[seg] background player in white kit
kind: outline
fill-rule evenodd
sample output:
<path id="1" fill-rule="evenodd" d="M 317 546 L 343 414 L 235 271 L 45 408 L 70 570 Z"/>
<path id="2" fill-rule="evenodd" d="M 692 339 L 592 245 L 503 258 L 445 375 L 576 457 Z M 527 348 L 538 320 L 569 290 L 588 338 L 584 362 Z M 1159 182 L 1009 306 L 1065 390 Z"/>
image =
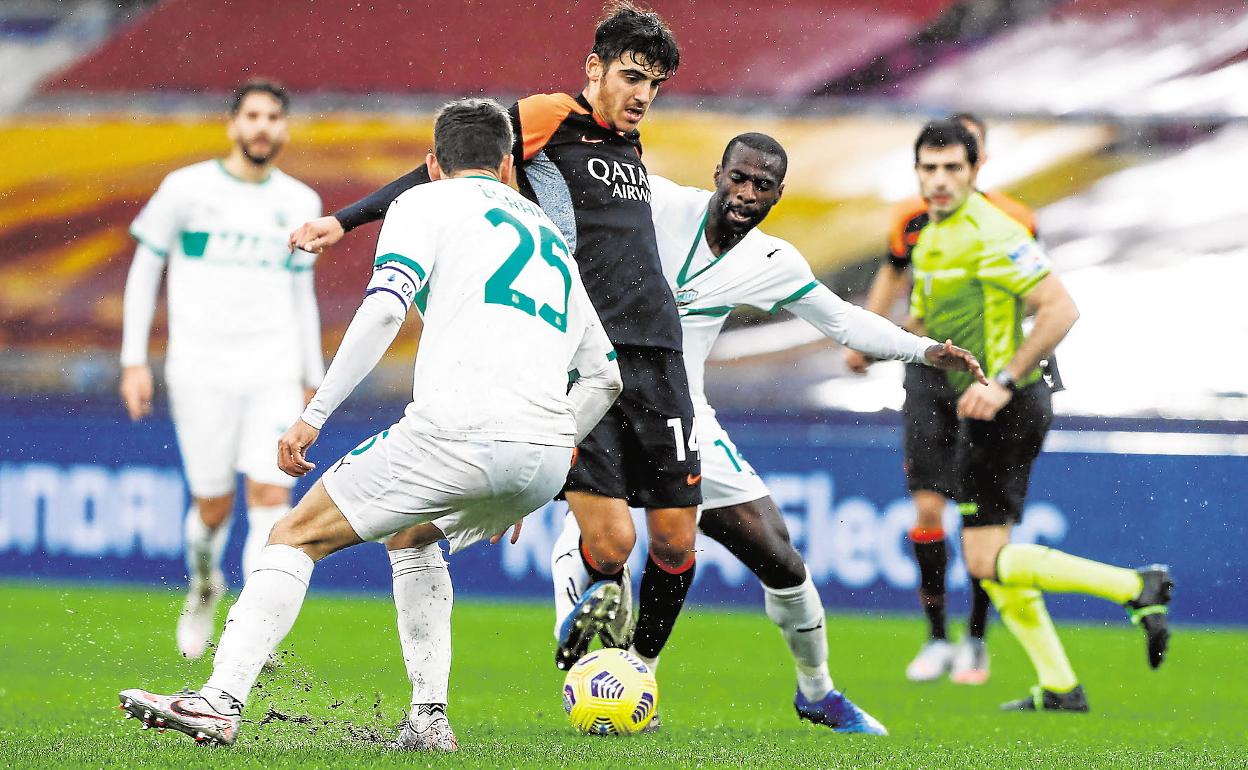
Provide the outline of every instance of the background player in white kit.
<path id="1" fill-rule="evenodd" d="M 715 172 L 716 191 L 679 186 L 661 177 L 651 176 L 653 217 L 663 269 L 676 298 L 681 318 L 685 360 L 696 417 L 696 435 L 702 458 L 702 504 L 698 528 L 724 545 L 758 576 L 765 591 L 767 615 L 780 627 L 796 663 L 798 687 L 794 703 L 799 717 L 841 732 L 886 734 L 881 724 L 835 689 L 828 670 L 824 607 L 800 554 L 793 547 L 781 515 L 762 480 L 740 453 L 719 423 L 704 391 L 705 362 L 731 310 L 748 305 L 774 313 L 785 308 L 837 341 L 858 350 L 870 348 L 871 356 L 968 371 L 983 379 L 978 362 L 966 350 L 910 334 L 881 317 L 845 302 L 814 278 L 806 259 L 789 243 L 755 229 L 781 197 L 787 162 L 785 150 L 771 137 L 750 132 L 731 139 Z M 557 620 L 567 614 L 589 579 L 576 553 L 581 533 L 570 515 L 551 555 Z M 613 629 L 606 640 L 628 637 L 625 629 Z"/>
<path id="2" fill-rule="evenodd" d="M 271 450 L 276 440 L 297 415 L 323 376 L 324 367 L 312 268 L 316 255 L 287 249 L 286 232 L 291 224 L 321 214 L 321 199 L 312 189 L 274 167 L 273 162 L 287 141 L 288 93 L 276 83 L 254 79 L 236 88 L 227 131 L 233 146 L 228 158 L 197 163 L 170 173 L 133 223 L 130 231 L 139 243 L 126 283 L 120 393 L 131 420 L 150 414 L 154 380 L 147 362 L 148 341 L 162 274 L 167 263 L 169 336 L 165 370 L 173 421 L 193 503 L 185 518 L 185 543 L 190 582 L 188 597 L 177 626 L 177 648 L 188 658 L 201 657 L 212 634 L 215 608 L 226 587 L 221 565 L 239 471 L 245 476 L 248 531 L 243 554 L 244 576 L 252 570 L 273 524 L 289 510 L 292 479 L 279 471 Z"/>
<path id="3" fill-rule="evenodd" d="M 565 483 L 574 447 L 603 416 L 623 388 L 613 349 L 588 298 L 562 235 L 541 210 L 510 187 L 512 132 L 507 112 L 491 100 L 467 99 L 446 105 L 435 122 L 435 152 L 426 158 L 434 182 L 410 189 L 392 204 L 379 238 L 374 272 L 363 301 L 316 396 L 277 445 L 282 470 L 301 476 L 315 467 L 304 458 L 325 420 L 382 357 L 413 304 L 424 310 L 422 344 L 414 372 L 413 400 L 398 423 L 361 444 L 329 468 L 289 515 L 279 521 L 228 620 L 214 662 L 214 673 L 200 693 L 159 696 L 138 689 L 121 692 L 122 707 L 148 724 L 176 729 L 200 739 L 232 744 L 239 728 L 243 704 L 266 658 L 294 624 L 316 561 L 359 542 L 383 538 L 416 524 L 433 523 L 435 539 L 445 536 L 458 547 L 500 532 L 555 496 Z M 408 666 L 425 664 L 442 676 L 429 690 L 440 690 L 440 714 L 418 726 L 405 719 L 398 747 L 452 752 L 458 746 L 444 714 L 449 660 L 449 612 L 445 649 L 404 656 Z"/>

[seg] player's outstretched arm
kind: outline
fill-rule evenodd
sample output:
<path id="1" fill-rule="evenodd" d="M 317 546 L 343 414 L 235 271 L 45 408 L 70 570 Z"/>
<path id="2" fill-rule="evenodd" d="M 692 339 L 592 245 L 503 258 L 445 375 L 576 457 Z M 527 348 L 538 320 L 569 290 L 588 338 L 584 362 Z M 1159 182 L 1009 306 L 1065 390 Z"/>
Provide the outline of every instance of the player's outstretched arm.
<path id="1" fill-rule="evenodd" d="M 931 366 L 943 370 L 970 372 L 976 381 L 983 385 L 989 383 L 980 363 L 972 353 L 954 345 L 951 340 L 947 340 L 942 344 L 930 345 L 925 352 L 925 362 Z"/>
<path id="2" fill-rule="evenodd" d="M 863 352 L 875 360 L 895 360 L 927 363 L 926 352 L 932 346 L 938 344 L 934 340 L 912 334 L 879 315 L 845 301 L 820 283 L 799 300 L 786 306 L 789 311 L 811 324 L 828 337 L 849 348 Z"/>
<path id="3" fill-rule="evenodd" d="M 291 439 L 286 447 L 279 443 L 279 466 L 290 475 L 301 476 L 314 466 L 306 462 L 283 464 L 283 452 L 300 447 L 298 439 L 308 437 L 308 432 L 300 428 L 300 424 L 310 430 L 319 432 L 326 420 L 375 366 L 393 341 L 406 315 L 406 309 L 401 302 L 390 294 L 379 292 L 367 295 L 357 311 L 319 388 L 299 419 L 281 440 Z M 300 451 L 305 450 L 316 437 L 312 435 Z"/>
<path id="4" fill-rule="evenodd" d="M 578 444 L 589 434 L 611 407 L 623 390 L 623 384 L 618 364 L 613 360 L 594 374 L 578 378 L 571 386 L 568 395 L 573 405 L 576 422 L 576 443 Z"/>
<path id="5" fill-rule="evenodd" d="M 293 477 L 301 477 L 317 467 L 306 459 L 306 452 L 319 436 L 319 430 L 309 425 L 301 419 L 295 422 L 278 440 L 278 467 L 284 472 Z"/>
<path id="6" fill-rule="evenodd" d="M 137 248 L 126 282 L 123 301 L 123 337 L 120 361 L 122 369 L 119 387 L 119 393 L 130 419 L 136 421 L 150 414 L 154 390 L 153 378 L 147 359 L 147 352 L 152 322 L 155 312 L 159 287 L 165 263 L 159 254 L 141 243 Z"/>
<path id="7" fill-rule="evenodd" d="M 295 322 L 298 326 L 301 355 L 301 366 L 303 383 L 305 390 L 305 406 L 311 399 L 324 377 L 325 369 L 323 357 L 319 309 L 315 292 L 313 272 L 309 270 L 295 276 Z"/>
<path id="8" fill-rule="evenodd" d="M 413 187 L 431 181 L 427 167 L 422 165 L 365 197 L 346 206 L 334 213 L 305 223 L 291 233 L 287 246 L 292 249 L 298 248 L 317 253 L 341 240 L 347 232 L 360 226 L 383 218 L 391 205 L 402 193 Z"/>
<path id="9" fill-rule="evenodd" d="M 893 304 L 902 294 L 906 286 L 905 271 L 890 262 L 885 262 L 876 273 L 869 290 L 865 308 L 872 313 L 886 317 Z M 860 374 L 865 374 L 874 359 L 855 349 L 847 347 L 843 352 L 844 360 L 851 371 Z"/>

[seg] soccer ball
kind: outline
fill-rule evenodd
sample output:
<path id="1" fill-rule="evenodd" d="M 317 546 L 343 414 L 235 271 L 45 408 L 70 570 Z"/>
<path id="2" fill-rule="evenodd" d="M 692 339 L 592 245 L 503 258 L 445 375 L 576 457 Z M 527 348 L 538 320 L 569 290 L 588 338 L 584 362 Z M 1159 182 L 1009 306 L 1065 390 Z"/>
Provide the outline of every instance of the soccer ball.
<path id="1" fill-rule="evenodd" d="M 569 670 L 564 683 L 564 707 L 573 725 L 585 735 L 632 735 L 642 730 L 654 716 L 658 703 L 658 691 L 655 677 L 646 664 L 633 655 L 621 649 L 602 649 L 584 656 Z"/>

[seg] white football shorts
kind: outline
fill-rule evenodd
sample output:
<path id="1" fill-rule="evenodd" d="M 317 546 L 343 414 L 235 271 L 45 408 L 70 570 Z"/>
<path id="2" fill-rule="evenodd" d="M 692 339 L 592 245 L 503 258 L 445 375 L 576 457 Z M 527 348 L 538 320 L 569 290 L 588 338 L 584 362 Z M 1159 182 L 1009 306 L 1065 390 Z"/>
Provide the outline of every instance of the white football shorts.
<path id="1" fill-rule="evenodd" d="M 416 524 L 431 522 L 450 540 L 451 553 L 502 532 L 528 514 L 546 504 L 563 488 L 570 466 L 572 448 L 493 440 L 454 440 L 434 437 L 413 428 L 407 419 L 366 440 L 327 469 L 320 478 L 328 494 L 363 541 L 378 540 Z"/>
<path id="2" fill-rule="evenodd" d="M 224 387 L 170 376 L 169 390 L 172 415 L 184 469 L 192 495 L 201 498 L 211 498 L 233 493 L 236 487 L 236 473 L 242 473 L 253 481 L 290 488 L 296 481 L 277 467 L 277 440 L 301 415 L 303 404 L 303 387 L 297 382 L 259 384 L 249 387 Z"/>
<path id="3" fill-rule="evenodd" d="M 740 454 L 727 433 L 715 419 L 699 416 L 697 425 L 702 473 L 702 502 L 700 510 L 710 510 L 738 505 L 769 496 L 769 491 L 760 476 Z"/>

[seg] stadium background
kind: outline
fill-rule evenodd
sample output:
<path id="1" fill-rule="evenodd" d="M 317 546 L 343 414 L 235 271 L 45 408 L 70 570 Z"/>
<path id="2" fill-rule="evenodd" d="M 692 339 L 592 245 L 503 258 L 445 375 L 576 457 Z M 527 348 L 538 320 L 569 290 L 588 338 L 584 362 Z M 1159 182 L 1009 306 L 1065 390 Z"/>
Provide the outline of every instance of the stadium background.
<path id="1" fill-rule="evenodd" d="M 684 64 L 643 126 L 648 168 L 679 182 L 706 186 L 725 141 L 745 129 L 774 133 L 794 158 L 784 200 L 765 227 L 801 247 L 820 276 L 847 298 L 859 297 L 881 253 L 889 206 L 913 192 L 909 143 L 924 119 L 968 108 L 990 120 L 989 161 L 981 184 L 1007 190 L 1037 209 L 1043 238 L 1084 314 L 1060 354 L 1068 390 L 1054 400 L 1061 417 L 1037 468 L 1021 536 L 1117 562 L 1168 559 L 1184 586 L 1176 621 L 1248 624 L 1243 505 L 1248 466 L 1248 367 L 1241 352 L 1248 321 L 1238 309 L 1248 275 L 1247 198 L 1238 192 L 1248 153 L 1248 21 L 1242 6 L 1216 0 L 798 1 L 776 6 L 747 0 L 655 2 L 682 41 Z M 444 97 L 481 92 L 506 101 L 533 91 L 578 90 L 586 36 L 598 4 L 480 2 L 460 5 L 328 0 L 258 4 L 227 0 L 167 0 L 163 2 L 15 2 L 0 11 L 0 375 L 0 578 L 177 584 L 182 578 L 179 516 L 187 507 L 165 403 L 146 424 L 128 424 L 115 397 L 123 283 L 133 247 L 125 228 L 166 172 L 226 151 L 221 115 L 229 88 L 251 74 L 279 77 L 296 92 L 292 139 L 280 165 L 318 190 L 330 211 L 411 168 L 429 147 L 432 112 Z M 797 321 L 746 315 L 729 323 L 708 376 L 712 397 L 744 455 L 767 477 L 831 609 L 913 609 L 917 574 L 904 538 L 910 517 L 898 452 L 899 367 L 878 365 L 866 379 L 846 375 L 838 351 Z M 450 559 L 460 595 L 544 596 L 550 543 L 561 512 L 553 505 L 529 520 L 519 546 L 478 547 Z M 390 422 L 405 399 L 419 329 L 410 328 L 317 446 L 320 459 L 333 457 Z M 318 263 L 317 279 L 328 357 L 357 305 L 376 227 L 355 234 Z M 756 583 L 713 543 L 704 543 L 694 602 L 762 602 Z M 379 549 L 335 556 L 316 574 L 315 589 L 386 590 L 390 573 Z M 1114 609 L 1059 597 L 1052 604 L 1056 615 L 1101 619 Z M 226 557 L 237 584 L 238 532 Z M 965 574 L 955 569 L 952 588 L 965 594 Z"/>

